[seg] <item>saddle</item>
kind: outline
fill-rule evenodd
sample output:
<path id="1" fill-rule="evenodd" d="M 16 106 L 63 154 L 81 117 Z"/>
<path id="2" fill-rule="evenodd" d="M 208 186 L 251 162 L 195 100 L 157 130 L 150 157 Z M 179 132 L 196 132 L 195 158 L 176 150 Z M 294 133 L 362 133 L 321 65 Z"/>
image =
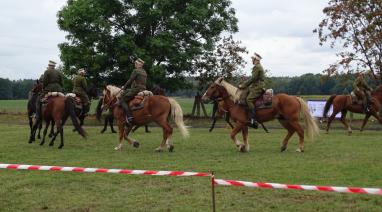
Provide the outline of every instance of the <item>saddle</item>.
<path id="1" fill-rule="evenodd" d="M 257 109 L 261 109 L 272 108 L 273 89 L 266 89 L 268 90 L 263 89 L 263 91 L 260 97 L 256 99 L 255 98 L 254 104 L 256 108 Z M 239 104 L 243 105 L 247 105 L 246 98 L 248 95 L 249 91 L 246 91 L 242 93 L 240 97 Z"/>
<path id="2" fill-rule="evenodd" d="M 150 91 L 145 90 L 145 91 L 140 92 L 133 98 L 135 99 L 130 100 L 128 104 L 131 111 L 134 111 L 139 110 L 144 108 L 144 105 L 149 96 L 153 96 L 153 93 Z"/>
<path id="3" fill-rule="evenodd" d="M 74 99 L 75 101 L 75 107 L 79 109 L 82 109 L 83 107 L 83 105 L 80 96 L 79 98 L 76 94 L 72 93 L 68 93 L 64 96 L 67 98 L 69 97 Z"/>
<path id="4" fill-rule="evenodd" d="M 59 92 L 48 92 L 48 93 L 44 95 L 41 99 L 41 103 L 44 105 L 46 105 L 48 102 L 50 98 L 61 96 L 61 97 L 65 97 L 65 95 L 63 93 Z"/>

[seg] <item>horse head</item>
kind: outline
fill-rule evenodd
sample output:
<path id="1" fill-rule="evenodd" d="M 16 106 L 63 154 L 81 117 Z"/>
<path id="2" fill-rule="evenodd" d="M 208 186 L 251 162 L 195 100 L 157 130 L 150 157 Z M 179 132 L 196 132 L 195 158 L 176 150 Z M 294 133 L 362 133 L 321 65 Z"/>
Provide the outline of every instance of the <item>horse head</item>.
<path id="1" fill-rule="evenodd" d="M 206 103 L 210 101 L 211 100 L 216 101 L 220 99 L 224 99 L 228 97 L 228 94 L 226 90 L 223 86 L 218 84 L 219 83 L 214 82 L 209 86 L 207 90 L 202 97 L 202 101 L 206 102 Z"/>
<path id="2" fill-rule="evenodd" d="M 34 93 L 38 93 L 42 91 L 43 87 L 42 83 L 39 82 L 39 80 L 36 80 L 36 82 L 33 86 L 31 90 L 33 94 Z"/>

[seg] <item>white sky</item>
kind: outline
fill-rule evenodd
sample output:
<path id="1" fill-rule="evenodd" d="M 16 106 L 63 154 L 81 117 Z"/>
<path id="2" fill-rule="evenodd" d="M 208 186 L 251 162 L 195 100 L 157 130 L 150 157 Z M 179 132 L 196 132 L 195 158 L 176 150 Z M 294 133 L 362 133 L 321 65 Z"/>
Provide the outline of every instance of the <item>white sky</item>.
<path id="1" fill-rule="evenodd" d="M 323 17 L 322 10 L 327 4 L 328 0 L 247 0 L 232 0 L 233 6 L 236 10 L 239 21 L 239 32 L 235 35 L 235 39 L 241 40 L 251 54 L 257 51 L 263 58 L 262 63 L 264 68 L 270 70 L 270 76 L 294 76 L 306 73 L 319 73 L 336 59 L 334 51 L 328 48 L 319 46 L 317 35 L 311 32 L 318 24 Z M 66 0 L 0 0 L 0 77 L 12 79 L 38 78 L 45 69 L 49 59 L 59 61 L 59 51 L 57 45 L 65 40 L 65 33 L 58 30 L 56 15 L 60 8 L 65 4 Z M 247 64 L 247 72 L 250 73 L 250 66 Z M 246 58 L 249 65 L 250 56 Z"/>

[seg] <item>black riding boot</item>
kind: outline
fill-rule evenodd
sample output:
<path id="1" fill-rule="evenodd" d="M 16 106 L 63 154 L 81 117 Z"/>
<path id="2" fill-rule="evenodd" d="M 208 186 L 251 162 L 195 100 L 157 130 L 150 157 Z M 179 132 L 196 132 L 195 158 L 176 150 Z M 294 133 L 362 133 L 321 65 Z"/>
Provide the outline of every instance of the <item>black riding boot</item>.
<path id="1" fill-rule="evenodd" d="M 258 128 L 258 124 L 256 116 L 256 109 L 252 109 L 254 110 L 251 112 L 251 115 L 250 126 L 256 129 Z"/>
<path id="2" fill-rule="evenodd" d="M 133 119 L 134 119 L 128 105 L 127 101 L 123 100 L 124 99 L 120 99 L 120 104 L 124 110 L 126 114 L 126 122 L 127 126 L 132 126 L 133 124 Z"/>
<path id="3" fill-rule="evenodd" d="M 82 108 L 82 112 L 81 115 L 83 116 L 87 116 L 87 115 L 90 110 L 90 104 L 88 103 L 89 104 L 84 104 Z"/>

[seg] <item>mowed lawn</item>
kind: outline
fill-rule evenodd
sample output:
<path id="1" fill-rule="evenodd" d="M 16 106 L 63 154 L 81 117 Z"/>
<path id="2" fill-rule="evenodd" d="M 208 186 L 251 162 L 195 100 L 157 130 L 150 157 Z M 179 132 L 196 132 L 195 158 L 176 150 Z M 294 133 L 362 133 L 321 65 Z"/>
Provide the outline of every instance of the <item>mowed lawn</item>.
<path id="1" fill-rule="evenodd" d="M 11 163 L 43 165 L 160 170 L 200 171 L 204 172 L 215 171 L 217 178 L 264 182 L 299 184 L 374 187 L 382 187 L 382 138 L 382 131 L 354 132 L 352 136 L 347 136 L 343 130 L 333 130 L 330 135 L 323 134 L 314 142 L 306 142 L 306 152 L 302 154 L 294 152 L 297 146 L 297 138 L 293 137 L 286 152 L 279 153 L 279 143 L 285 135 L 285 131 L 272 129 L 270 134 L 266 134 L 261 130 L 250 130 L 251 149 L 249 153 L 239 153 L 228 137 L 229 130 L 221 128 L 209 134 L 206 129 L 190 129 L 191 137 L 186 140 L 182 139 L 177 129 L 174 130 L 175 152 L 155 153 L 154 149 L 159 145 L 162 136 L 160 128 L 151 128 L 152 133 L 144 133 L 142 128 L 131 136 L 140 141 L 141 145 L 138 149 L 126 145 L 121 151 L 115 151 L 114 147 L 117 143 L 117 134 L 99 134 L 99 127 L 85 127 L 90 136 L 85 140 L 78 135 L 71 132 L 71 127 L 66 127 L 64 150 L 57 150 L 58 143 L 53 147 L 27 143 L 28 129 L 26 125 L 10 125 L 0 124 L 0 163 Z M 137 176 L 130 175 L 51 172 L 16 170 L 0 170 L 0 211 L 182 211 L 211 211 L 211 190 L 209 178 L 191 177 Z M 217 211 L 382 211 L 382 196 L 332 193 L 325 192 L 260 189 L 240 187 L 216 187 Z"/>

